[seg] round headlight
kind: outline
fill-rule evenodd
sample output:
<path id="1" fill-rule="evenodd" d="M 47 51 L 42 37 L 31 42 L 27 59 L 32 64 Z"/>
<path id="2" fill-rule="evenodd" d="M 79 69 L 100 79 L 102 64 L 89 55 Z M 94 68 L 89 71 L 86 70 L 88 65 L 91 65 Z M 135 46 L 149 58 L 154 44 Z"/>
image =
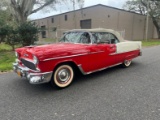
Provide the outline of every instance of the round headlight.
<path id="1" fill-rule="evenodd" d="M 37 57 L 33 55 L 33 62 L 36 64 L 38 64 L 38 58 Z"/>
<path id="2" fill-rule="evenodd" d="M 15 51 L 15 55 L 18 59 L 19 55 L 17 52 L 16 53 Z"/>

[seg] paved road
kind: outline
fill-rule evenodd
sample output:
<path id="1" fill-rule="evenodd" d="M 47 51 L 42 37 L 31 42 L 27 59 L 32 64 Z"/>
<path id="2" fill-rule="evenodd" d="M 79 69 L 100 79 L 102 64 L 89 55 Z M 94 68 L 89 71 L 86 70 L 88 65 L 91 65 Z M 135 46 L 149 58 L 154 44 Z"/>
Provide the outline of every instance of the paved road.
<path id="1" fill-rule="evenodd" d="M 119 67 L 116 67 L 86 76 L 82 76 L 77 78 L 71 86 L 66 89 L 60 90 L 53 89 L 50 85 L 46 84 L 42 85 L 30 85 L 27 80 L 19 78 L 15 73 L 6 73 L 0 75 L 0 120 L 159 120 L 160 118 L 160 46 L 155 47 L 145 48 L 143 50 L 143 56 L 138 58 L 134 60 L 132 65 L 128 69 L 123 69 Z"/>

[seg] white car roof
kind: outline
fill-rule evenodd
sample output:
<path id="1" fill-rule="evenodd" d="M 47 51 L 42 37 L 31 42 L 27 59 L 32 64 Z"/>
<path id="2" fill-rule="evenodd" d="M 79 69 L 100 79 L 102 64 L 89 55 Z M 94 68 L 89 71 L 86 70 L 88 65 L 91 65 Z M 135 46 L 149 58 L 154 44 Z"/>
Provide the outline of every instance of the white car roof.
<path id="1" fill-rule="evenodd" d="M 120 34 L 120 33 L 116 31 L 111 29 L 100 28 L 97 28 L 93 29 L 75 29 L 67 31 L 68 32 L 76 31 L 80 31 L 93 32 L 106 32 L 114 34 L 119 40 L 121 42 L 125 41 L 124 40 Z"/>

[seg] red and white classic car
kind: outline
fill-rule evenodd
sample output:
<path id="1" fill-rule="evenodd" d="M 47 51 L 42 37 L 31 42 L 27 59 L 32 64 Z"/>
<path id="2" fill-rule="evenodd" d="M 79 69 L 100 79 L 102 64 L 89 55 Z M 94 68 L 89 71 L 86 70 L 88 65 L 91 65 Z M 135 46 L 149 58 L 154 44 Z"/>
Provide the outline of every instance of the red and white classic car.
<path id="1" fill-rule="evenodd" d="M 21 48 L 16 49 L 15 53 L 17 58 L 15 63 L 13 63 L 13 69 L 19 76 L 27 78 L 31 84 L 37 84 L 50 82 L 58 87 L 63 88 L 69 86 L 73 80 L 75 73 L 75 68 L 78 68 L 80 72 L 85 75 L 94 72 L 102 70 L 113 66 L 121 64 L 125 67 L 129 67 L 133 58 L 137 57 L 141 55 L 141 41 L 127 41 L 123 39 L 119 33 L 113 30 L 109 29 L 104 29 L 98 28 L 100 29 L 75 30 L 72 30 L 65 33 L 58 43 L 38 46 L 29 46 Z"/>

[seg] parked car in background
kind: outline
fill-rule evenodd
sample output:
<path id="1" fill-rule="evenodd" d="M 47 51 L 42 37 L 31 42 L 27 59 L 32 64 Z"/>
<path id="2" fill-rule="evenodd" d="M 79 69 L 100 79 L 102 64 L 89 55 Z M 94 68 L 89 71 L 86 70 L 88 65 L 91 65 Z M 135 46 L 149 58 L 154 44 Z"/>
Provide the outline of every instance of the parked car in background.
<path id="1" fill-rule="evenodd" d="M 13 69 L 19 76 L 27 78 L 31 84 L 38 84 L 50 82 L 58 87 L 63 88 L 69 86 L 72 82 L 74 78 L 75 74 L 75 68 L 77 68 L 81 73 L 85 75 L 98 71 L 114 66 L 122 64 L 125 67 L 129 67 L 133 59 L 141 55 L 141 41 L 127 41 L 123 39 L 119 33 L 113 30 L 109 29 L 99 29 L 83 29 L 78 30 L 78 29 L 67 31 L 58 43 L 38 46 L 28 46 L 21 48 L 16 49 L 15 53 L 17 58 L 15 63 L 13 63 Z"/>

